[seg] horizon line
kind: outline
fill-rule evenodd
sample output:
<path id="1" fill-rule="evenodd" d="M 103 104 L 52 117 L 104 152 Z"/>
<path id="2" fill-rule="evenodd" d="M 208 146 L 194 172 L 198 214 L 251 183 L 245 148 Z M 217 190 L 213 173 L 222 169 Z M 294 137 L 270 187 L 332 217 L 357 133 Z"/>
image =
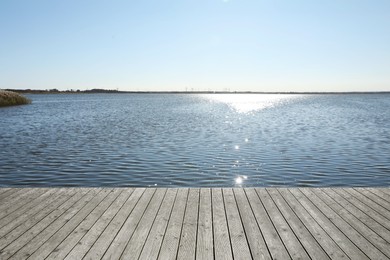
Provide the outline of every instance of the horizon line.
<path id="1" fill-rule="evenodd" d="M 67 93 L 115 93 L 122 94 L 120 93 L 137 94 L 390 94 L 390 90 L 388 91 L 177 91 L 173 90 L 159 91 L 146 91 L 139 90 L 135 91 L 131 91 L 112 89 L 99 89 L 95 89 L 85 90 L 73 90 L 75 89 L 68 90 L 46 89 L 47 90 L 31 89 L 3 89 L 3 90 L 16 92 L 33 94 L 36 93 L 48 93 L 46 94 Z"/>

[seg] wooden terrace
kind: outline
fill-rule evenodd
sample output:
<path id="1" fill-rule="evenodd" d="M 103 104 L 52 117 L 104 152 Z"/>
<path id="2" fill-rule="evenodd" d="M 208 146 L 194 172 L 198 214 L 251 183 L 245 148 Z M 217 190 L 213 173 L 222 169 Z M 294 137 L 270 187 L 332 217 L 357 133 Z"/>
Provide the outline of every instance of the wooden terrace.
<path id="1" fill-rule="evenodd" d="M 195 259 L 376 259 L 390 259 L 390 188 L 123 188 L 0 188 L 0 259 Z"/>

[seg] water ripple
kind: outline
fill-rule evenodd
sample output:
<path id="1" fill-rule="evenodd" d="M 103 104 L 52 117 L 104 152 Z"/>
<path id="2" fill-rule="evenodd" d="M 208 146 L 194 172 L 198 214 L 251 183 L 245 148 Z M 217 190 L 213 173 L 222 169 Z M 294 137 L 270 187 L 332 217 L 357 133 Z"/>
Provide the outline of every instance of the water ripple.
<path id="1" fill-rule="evenodd" d="M 218 187 L 279 186 L 302 186 L 307 187 L 330 186 L 390 186 L 390 162 L 387 155 L 390 150 L 390 95 L 382 95 L 209 95 L 98 95 L 32 95 L 33 104 L 22 107 L 0 109 L 0 186 L 99 186 Z"/>

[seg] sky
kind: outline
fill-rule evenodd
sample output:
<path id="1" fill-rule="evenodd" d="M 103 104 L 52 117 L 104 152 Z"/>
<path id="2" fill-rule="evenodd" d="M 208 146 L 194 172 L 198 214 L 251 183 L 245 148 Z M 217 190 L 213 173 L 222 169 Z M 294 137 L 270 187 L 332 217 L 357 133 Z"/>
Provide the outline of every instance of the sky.
<path id="1" fill-rule="evenodd" d="M 390 0 L 220 0 L 68 0 L 64 1 L 42 0 L 0 0 L 0 88 L 23 89 L 89 89 L 98 88 L 137 91 L 184 91 L 188 90 L 237 91 L 390 91 Z"/>

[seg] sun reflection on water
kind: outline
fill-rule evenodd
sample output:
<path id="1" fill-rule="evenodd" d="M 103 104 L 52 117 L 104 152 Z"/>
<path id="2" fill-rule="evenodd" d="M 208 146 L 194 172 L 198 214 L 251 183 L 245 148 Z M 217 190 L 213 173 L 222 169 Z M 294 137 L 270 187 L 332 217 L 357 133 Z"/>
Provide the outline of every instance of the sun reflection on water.
<path id="1" fill-rule="evenodd" d="M 236 178 L 235 179 L 235 183 L 236 185 L 240 185 L 243 184 L 244 180 L 248 179 L 247 178 L 247 176 L 243 175 L 244 176 L 239 176 Z"/>
<path id="2" fill-rule="evenodd" d="M 295 94 L 204 94 L 203 97 L 210 100 L 227 104 L 239 113 L 247 113 L 260 110 L 278 105 L 286 101 L 300 97 L 303 95 Z"/>

